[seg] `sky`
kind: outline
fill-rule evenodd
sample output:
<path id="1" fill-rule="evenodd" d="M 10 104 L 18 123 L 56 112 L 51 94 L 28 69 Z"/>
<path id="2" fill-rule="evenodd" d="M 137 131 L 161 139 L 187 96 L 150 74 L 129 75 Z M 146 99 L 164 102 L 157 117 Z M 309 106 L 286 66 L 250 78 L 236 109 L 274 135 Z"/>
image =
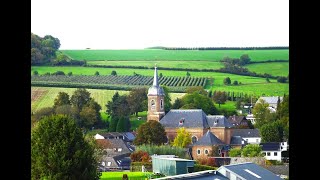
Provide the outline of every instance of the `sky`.
<path id="1" fill-rule="evenodd" d="M 47 35 L 51 35 L 59 39 L 61 44 L 60 49 L 83 49 L 87 48 L 96 49 L 141 49 L 154 46 L 179 47 L 252 47 L 275 46 L 289 46 L 289 0 L 185 0 L 67 0 L 31 0 L 31 32 L 41 37 Z"/>

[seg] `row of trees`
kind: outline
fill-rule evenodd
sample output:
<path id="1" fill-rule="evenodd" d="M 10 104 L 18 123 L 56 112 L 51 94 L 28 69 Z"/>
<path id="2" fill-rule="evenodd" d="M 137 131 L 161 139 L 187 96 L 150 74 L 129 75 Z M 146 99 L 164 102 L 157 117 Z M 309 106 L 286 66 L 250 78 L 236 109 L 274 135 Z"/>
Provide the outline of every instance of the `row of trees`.
<path id="1" fill-rule="evenodd" d="M 101 106 L 90 96 L 90 92 L 82 88 L 78 88 L 80 89 L 75 90 L 71 98 L 68 93 L 63 92 L 59 92 L 56 98 L 55 98 L 53 107 L 49 107 L 43 108 L 36 112 L 32 114 L 31 118 L 33 123 L 40 121 L 43 117 L 58 114 L 66 115 L 70 117 L 75 120 L 77 125 L 81 128 L 87 130 L 93 127 L 103 128 L 107 126 L 107 124 L 102 122 L 101 116 L 100 114 Z"/>

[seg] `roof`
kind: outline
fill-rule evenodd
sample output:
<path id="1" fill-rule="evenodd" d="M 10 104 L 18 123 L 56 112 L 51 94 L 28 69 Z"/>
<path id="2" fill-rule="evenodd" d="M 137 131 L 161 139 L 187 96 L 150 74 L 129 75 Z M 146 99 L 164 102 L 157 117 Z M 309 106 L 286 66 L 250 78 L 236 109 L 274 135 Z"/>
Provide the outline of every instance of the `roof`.
<path id="1" fill-rule="evenodd" d="M 116 132 L 108 132 L 106 133 L 101 133 L 100 135 L 104 137 L 105 139 L 109 139 L 119 137 L 123 138 L 124 135 L 122 133 Z"/>
<path id="2" fill-rule="evenodd" d="M 96 141 L 100 143 L 98 144 L 104 144 L 103 148 L 107 150 L 107 155 L 110 156 L 114 156 L 122 154 L 127 154 L 132 152 L 133 150 L 134 152 L 134 148 L 130 146 L 130 145 L 126 143 L 121 139 L 97 139 Z M 122 148 L 122 150 L 120 151 L 117 150 L 120 148 Z M 105 141 L 105 143 L 101 143 L 101 141 Z M 115 151 L 114 148 L 117 148 Z"/>
<path id="3" fill-rule="evenodd" d="M 224 168 L 226 169 L 240 177 L 244 179 L 248 179 L 252 180 L 257 179 L 262 180 L 260 179 L 267 180 L 282 180 L 280 177 L 268 170 L 256 164 L 251 162 L 246 162 L 248 163 L 242 163 L 229 165 L 221 166 L 217 171 L 219 172 L 223 170 L 220 170 Z"/>
<path id="4" fill-rule="evenodd" d="M 166 157 L 156 156 L 152 156 L 152 158 L 163 159 L 164 160 L 179 161 L 190 161 L 195 162 L 195 160 L 184 159 L 180 158 L 170 157 Z"/>
<path id="5" fill-rule="evenodd" d="M 208 123 L 206 118 L 206 114 L 204 113 L 202 109 L 191 109 L 187 110 L 177 109 L 171 109 L 160 121 L 160 122 L 164 127 L 177 128 L 181 127 L 192 128 L 209 128 Z M 180 123 L 181 120 L 184 123 Z"/>
<path id="6" fill-rule="evenodd" d="M 262 146 L 262 151 L 280 151 L 280 143 L 278 142 L 270 142 L 266 143 L 260 143 L 260 146 Z"/>
<path id="7" fill-rule="evenodd" d="M 285 175 L 289 176 L 289 165 L 285 164 L 286 165 L 274 165 L 266 166 L 266 170 L 267 169 L 272 172 L 278 175 Z"/>
<path id="8" fill-rule="evenodd" d="M 232 115 L 234 116 L 229 116 L 228 121 L 229 123 L 234 124 L 239 124 L 242 122 L 240 121 L 246 120 L 246 117 L 244 116 L 238 116 Z"/>
<path id="9" fill-rule="evenodd" d="M 278 96 L 273 96 L 269 97 L 260 97 L 257 102 L 259 102 L 260 99 L 262 99 L 267 103 L 270 105 L 271 104 L 277 104 L 278 98 Z M 284 97 L 280 97 L 280 102 L 282 102 L 283 98 Z"/>
<path id="10" fill-rule="evenodd" d="M 218 172 L 214 170 L 204 170 L 206 171 L 202 171 L 190 173 L 177 175 L 172 176 L 168 176 L 160 178 L 156 178 L 160 180 L 175 179 L 180 179 L 197 180 L 227 180 L 229 179 L 223 176 L 223 175 Z"/>
<path id="11" fill-rule="evenodd" d="M 211 127 L 225 127 L 229 128 L 234 126 L 227 120 L 227 118 L 223 115 L 209 115 L 211 116 L 206 116 L 208 124 Z"/>
<path id="12" fill-rule="evenodd" d="M 261 137 L 258 129 L 233 129 L 233 136 L 241 136 L 243 138 Z"/>
<path id="13" fill-rule="evenodd" d="M 219 145 L 224 144 L 223 142 L 208 130 L 206 134 L 202 137 L 195 143 L 194 142 L 193 146 L 202 145 Z"/>
<path id="14" fill-rule="evenodd" d="M 247 142 L 243 140 L 241 136 L 232 136 L 230 143 L 230 145 L 242 145 L 242 141 L 244 141 L 244 145 L 248 144 L 247 143 Z"/>
<path id="15" fill-rule="evenodd" d="M 163 88 L 159 86 L 158 80 L 157 67 L 155 67 L 154 75 L 153 84 L 148 90 L 148 95 L 159 95 L 164 96 L 165 94 Z"/>
<path id="16" fill-rule="evenodd" d="M 133 141 L 135 139 L 135 135 L 133 133 L 129 132 L 124 132 L 126 133 L 123 133 L 125 137 L 125 139 L 127 139 L 129 141 Z"/>

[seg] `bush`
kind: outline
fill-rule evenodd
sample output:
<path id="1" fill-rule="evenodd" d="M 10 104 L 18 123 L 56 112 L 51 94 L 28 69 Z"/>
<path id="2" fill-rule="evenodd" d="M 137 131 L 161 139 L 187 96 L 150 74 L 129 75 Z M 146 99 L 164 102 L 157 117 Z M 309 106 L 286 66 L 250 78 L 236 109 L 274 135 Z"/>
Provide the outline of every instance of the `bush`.
<path id="1" fill-rule="evenodd" d="M 70 72 L 66 75 L 71 76 L 72 76 L 72 72 Z"/>
<path id="2" fill-rule="evenodd" d="M 98 71 L 96 71 L 94 75 L 97 76 L 99 76 L 100 75 Z"/>
<path id="3" fill-rule="evenodd" d="M 168 155 L 166 154 L 174 155 L 178 156 L 180 158 L 184 158 L 189 159 L 189 157 L 187 153 L 185 152 L 187 152 L 184 148 L 178 147 L 172 147 L 168 145 L 154 146 L 156 145 L 141 145 L 136 147 L 136 151 L 143 150 L 141 151 L 145 151 L 150 155 L 156 154 L 159 155 Z"/>
<path id="4" fill-rule="evenodd" d="M 231 83 L 231 79 L 228 77 L 226 77 L 223 82 L 224 82 L 225 85 L 230 85 Z"/>
<path id="5" fill-rule="evenodd" d="M 280 161 L 274 160 L 266 160 L 265 162 L 267 166 L 274 165 L 283 165 L 284 163 Z"/>
<path id="6" fill-rule="evenodd" d="M 117 73 L 114 69 L 111 73 L 111 75 L 116 76 L 117 74 Z"/>
<path id="7" fill-rule="evenodd" d="M 152 172 L 152 162 L 131 162 L 130 169 L 131 172 L 141 171 L 142 169 L 142 165 L 145 167 L 148 172 Z"/>
<path id="8" fill-rule="evenodd" d="M 238 81 L 235 80 L 233 83 L 233 85 L 238 85 Z"/>
<path id="9" fill-rule="evenodd" d="M 52 75 L 64 75 L 66 74 L 62 71 L 57 71 L 51 74 Z"/>
<path id="10" fill-rule="evenodd" d="M 37 76 L 39 74 L 38 71 L 33 71 L 33 75 Z"/>
<path id="11" fill-rule="evenodd" d="M 218 167 L 214 167 L 205 165 L 198 164 L 194 164 L 194 172 L 202 171 L 209 170 L 216 170 L 217 168 Z"/>
<path id="12" fill-rule="evenodd" d="M 287 79 L 287 78 L 283 76 L 279 76 L 277 79 L 277 82 L 282 83 L 286 83 Z"/>
<path id="13" fill-rule="evenodd" d="M 140 150 L 136 151 L 132 153 L 131 152 L 130 158 L 132 162 L 149 162 L 151 159 L 149 155 L 146 151 L 145 151 Z"/>

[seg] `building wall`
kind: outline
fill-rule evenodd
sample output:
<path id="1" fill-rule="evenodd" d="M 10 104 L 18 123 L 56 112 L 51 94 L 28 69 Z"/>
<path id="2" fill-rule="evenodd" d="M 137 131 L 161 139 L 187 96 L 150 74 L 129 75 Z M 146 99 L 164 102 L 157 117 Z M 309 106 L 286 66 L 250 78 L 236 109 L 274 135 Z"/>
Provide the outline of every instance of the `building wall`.
<path id="1" fill-rule="evenodd" d="M 161 118 L 165 115 L 164 106 L 164 96 L 154 96 L 150 95 L 149 97 L 148 95 L 148 108 L 147 121 L 152 120 L 160 121 Z M 151 101 L 154 100 L 155 104 L 155 106 L 151 106 Z M 163 103 L 163 107 L 161 109 L 160 104 L 160 103 L 161 99 Z"/>
<path id="2" fill-rule="evenodd" d="M 196 136 L 198 141 L 204 134 L 205 134 L 206 130 L 201 128 L 185 128 L 187 132 L 189 132 L 191 135 L 191 139 L 194 136 Z M 180 128 L 165 128 L 165 130 L 166 134 L 170 141 L 173 141 L 174 139 L 177 135 L 177 130 Z"/>
<path id="3" fill-rule="evenodd" d="M 261 151 L 266 154 L 265 157 L 267 160 L 274 160 L 281 161 L 281 151 Z M 268 156 L 268 153 L 270 153 L 270 156 Z M 277 155 L 274 155 L 274 153 L 277 153 Z"/>
<path id="4" fill-rule="evenodd" d="M 226 128 L 220 127 L 222 128 L 213 127 L 215 128 L 210 128 L 210 132 L 211 132 L 218 138 L 223 142 L 227 144 L 230 144 L 230 142 L 232 134 L 232 129 Z"/>
<path id="5" fill-rule="evenodd" d="M 192 149 L 192 156 L 194 160 L 200 159 L 202 158 L 206 158 L 212 154 L 212 146 L 193 146 Z M 207 151 L 208 149 L 208 155 L 207 155 L 204 153 L 206 149 Z M 200 154 L 198 156 L 197 151 L 200 150 Z"/>
<path id="6" fill-rule="evenodd" d="M 260 144 L 261 140 L 261 137 L 256 137 L 252 138 L 244 138 L 242 139 L 246 140 L 248 144 Z"/>

